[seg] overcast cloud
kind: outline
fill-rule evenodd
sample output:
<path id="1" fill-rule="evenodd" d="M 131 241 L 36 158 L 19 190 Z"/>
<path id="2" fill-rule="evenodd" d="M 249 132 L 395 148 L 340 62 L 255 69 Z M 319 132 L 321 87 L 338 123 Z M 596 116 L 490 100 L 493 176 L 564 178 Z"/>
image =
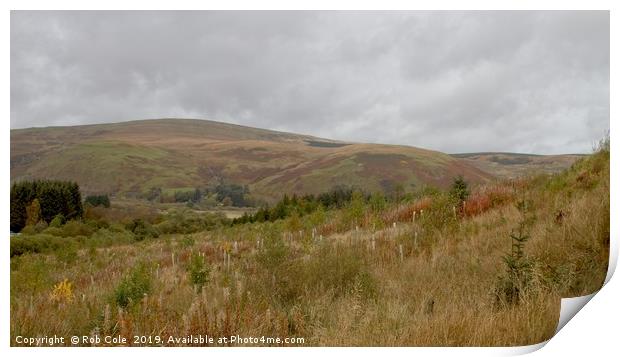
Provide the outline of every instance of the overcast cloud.
<path id="1" fill-rule="evenodd" d="M 547 153 L 589 152 L 609 128 L 609 12 L 215 12 L 73 12 L 11 12 L 11 128 L 113 122 L 137 119 L 171 117 L 202 118 L 342 140 L 410 145 L 451 152 L 500 151 Z"/>

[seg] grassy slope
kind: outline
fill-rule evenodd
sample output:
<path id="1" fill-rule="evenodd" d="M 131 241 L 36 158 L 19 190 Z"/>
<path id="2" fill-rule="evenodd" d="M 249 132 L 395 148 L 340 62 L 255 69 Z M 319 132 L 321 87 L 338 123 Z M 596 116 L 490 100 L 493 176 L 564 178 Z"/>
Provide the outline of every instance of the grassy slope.
<path id="1" fill-rule="evenodd" d="M 472 183 L 487 182 L 493 176 L 443 153 L 411 147 L 370 144 L 343 143 L 301 135 L 277 132 L 208 121 L 175 119 L 171 120 L 151 120 L 99 125 L 23 129 L 11 131 L 11 179 L 52 178 L 77 180 L 86 193 L 102 192 L 127 194 L 147 192 L 151 187 L 173 188 L 203 186 L 219 178 L 248 185 L 259 197 L 270 199 L 279 197 L 283 192 L 312 193 L 324 192 L 337 184 L 355 184 L 367 190 L 379 190 L 383 186 L 401 183 L 406 186 L 435 185 L 446 187 L 455 175 L 462 174 Z"/>
<path id="2" fill-rule="evenodd" d="M 572 154 L 562 155 L 542 155 L 511 153 L 497 153 L 490 152 L 486 153 L 476 153 L 452 154 L 451 156 L 461 159 L 471 165 L 478 168 L 483 171 L 490 173 L 498 177 L 507 178 L 512 178 L 530 174 L 543 173 L 557 173 L 568 168 L 583 155 Z"/>
<path id="3" fill-rule="evenodd" d="M 80 250 L 75 258 L 69 259 L 61 252 L 49 255 L 29 255 L 11 259 L 11 344 L 16 335 L 122 334 L 157 334 L 164 337 L 192 334 L 259 336 L 304 336 L 307 345 L 434 345 L 447 346 L 535 344 L 553 336 L 559 316 L 559 298 L 591 293 L 600 288 L 606 273 L 609 250 L 609 151 L 578 161 L 570 170 L 552 177 L 540 176 L 477 189 L 466 203 L 473 213 L 456 220 L 442 201 L 424 200 L 372 213 L 367 206 L 363 220 L 351 221 L 348 210 L 327 212 L 327 216 L 316 215 L 272 223 L 245 225 L 192 235 L 193 242 L 186 237 L 173 236 L 103 249 Z M 517 306 L 496 307 L 493 292 L 499 277 L 506 271 L 501 257 L 511 250 L 509 234 L 523 218 L 513 204 L 524 199 L 535 219 L 529 230 L 531 237 L 524 250 L 533 265 L 529 289 Z M 114 306 L 114 291 L 124 276 L 141 261 L 151 261 L 152 287 L 147 296 L 123 311 Z M 204 256 L 211 269 L 209 284 L 198 294 L 193 290 L 186 270 L 192 255 Z M 74 301 L 57 304 L 49 299 L 52 285 L 66 278 L 73 283 Z M 232 255 L 230 266 L 223 262 L 224 251 Z M 496 197 L 494 205 L 485 205 L 485 197 Z M 409 213 L 417 211 L 415 223 Z M 318 232 L 313 240 L 312 227 Z"/>

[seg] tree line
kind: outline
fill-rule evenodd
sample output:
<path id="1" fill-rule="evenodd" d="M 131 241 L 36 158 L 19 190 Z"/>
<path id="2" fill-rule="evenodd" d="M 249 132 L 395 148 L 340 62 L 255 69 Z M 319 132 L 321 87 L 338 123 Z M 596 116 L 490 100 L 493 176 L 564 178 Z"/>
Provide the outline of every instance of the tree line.
<path id="1" fill-rule="evenodd" d="M 320 206 L 325 209 L 334 208 L 342 208 L 351 201 L 355 191 L 353 188 L 344 186 L 336 186 L 332 190 L 317 195 L 309 194 L 301 196 L 294 195 L 290 196 L 286 194 L 274 206 L 262 206 L 255 214 L 244 214 L 243 216 L 233 219 L 232 224 L 238 224 L 271 221 L 271 222 L 288 217 L 295 212 L 300 216 L 312 213 L 317 210 Z M 368 195 L 363 195 L 367 198 L 371 197 Z"/>
<path id="2" fill-rule="evenodd" d="M 77 182 L 53 180 L 36 180 L 12 183 L 10 197 L 10 229 L 14 232 L 19 232 L 27 225 L 33 225 L 41 221 L 43 221 L 49 224 L 57 215 L 61 215 L 67 220 L 79 218 L 83 215 L 82 197 Z"/>

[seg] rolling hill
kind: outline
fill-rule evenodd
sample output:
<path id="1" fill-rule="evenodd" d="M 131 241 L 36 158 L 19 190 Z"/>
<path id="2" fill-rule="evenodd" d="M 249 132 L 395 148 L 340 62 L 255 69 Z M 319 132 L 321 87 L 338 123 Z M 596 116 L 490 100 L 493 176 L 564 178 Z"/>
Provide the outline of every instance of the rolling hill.
<path id="1" fill-rule="evenodd" d="M 340 184 L 353 185 L 369 191 L 385 190 L 401 183 L 406 190 L 427 185 L 447 187 L 455 175 L 463 175 L 470 183 L 483 183 L 494 178 L 497 167 L 480 163 L 480 159 L 454 157 L 440 152 L 405 146 L 352 143 L 204 120 L 174 119 L 156 119 L 107 124 L 19 129 L 11 130 L 11 181 L 40 178 L 76 180 L 85 193 L 108 193 L 121 197 L 141 197 L 152 188 L 172 189 L 187 189 L 221 181 L 246 185 L 255 196 L 271 201 L 286 193 L 320 193 Z"/>
<path id="2" fill-rule="evenodd" d="M 546 173 L 551 174 L 558 173 L 569 167 L 576 161 L 585 155 L 576 154 L 556 155 L 543 155 L 512 153 L 493 152 L 484 152 L 480 153 L 454 154 L 450 156 L 461 159 L 470 164 L 484 171 L 501 178 L 513 178 L 533 173 Z"/>

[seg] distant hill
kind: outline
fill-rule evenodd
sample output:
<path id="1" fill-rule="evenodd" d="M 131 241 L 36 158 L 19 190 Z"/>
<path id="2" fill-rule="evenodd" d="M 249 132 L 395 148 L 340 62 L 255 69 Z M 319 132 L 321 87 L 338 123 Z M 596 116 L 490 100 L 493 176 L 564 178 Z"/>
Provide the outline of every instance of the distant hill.
<path id="1" fill-rule="evenodd" d="M 77 181 L 85 193 L 109 193 L 127 197 L 139 197 L 155 187 L 166 189 L 185 189 L 204 186 L 219 180 L 248 186 L 254 195 L 271 201 L 286 193 L 320 193 L 338 185 L 353 185 L 369 191 L 385 190 L 401 183 L 405 189 L 427 185 L 447 187 L 455 175 L 462 175 L 471 183 L 484 183 L 494 176 L 470 163 L 440 152 L 405 146 L 351 143 L 204 120 L 172 119 L 156 119 L 107 124 L 22 129 L 11 130 L 11 181 L 40 178 L 66 179 Z"/>
<path id="2" fill-rule="evenodd" d="M 543 155 L 512 153 L 493 152 L 454 154 L 450 156 L 463 160 L 469 164 L 500 178 L 512 178 L 534 173 L 558 173 L 569 167 L 576 161 L 585 155 L 576 154 L 556 155 Z"/>

